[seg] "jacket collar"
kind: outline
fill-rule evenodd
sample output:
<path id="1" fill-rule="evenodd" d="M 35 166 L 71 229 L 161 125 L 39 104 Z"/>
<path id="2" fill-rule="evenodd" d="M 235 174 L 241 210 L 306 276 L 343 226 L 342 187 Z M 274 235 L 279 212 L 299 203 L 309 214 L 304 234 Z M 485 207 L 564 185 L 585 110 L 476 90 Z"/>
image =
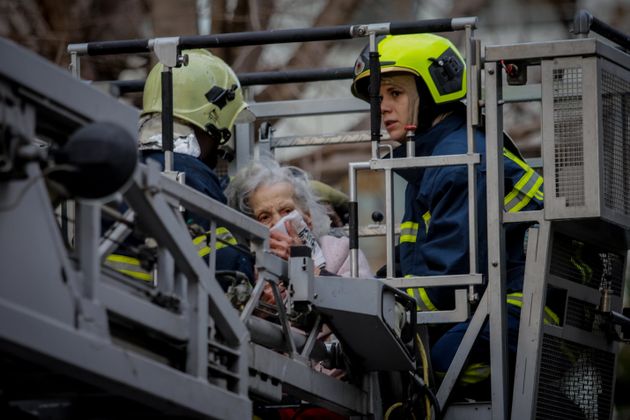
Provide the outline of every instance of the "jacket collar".
<path id="1" fill-rule="evenodd" d="M 414 136 L 415 150 L 415 156 L 431 156 L 436 146 L 446 137 L 451 133 L 460 129 L 465 124 L 465 120 L 459 112 L 454 112 L 446 117 L 440 122 L 426 131 L 418 133 Z M 408 182 L 414 184 L 419 184 L 422 178 L 425 168 L 415 168 L 411 169 L 399 169 L 394 172 L 404 178 Z M 406 157 L 406 146 L 403 144 L 395 149 L 393 153 L 394 157 Z"/>

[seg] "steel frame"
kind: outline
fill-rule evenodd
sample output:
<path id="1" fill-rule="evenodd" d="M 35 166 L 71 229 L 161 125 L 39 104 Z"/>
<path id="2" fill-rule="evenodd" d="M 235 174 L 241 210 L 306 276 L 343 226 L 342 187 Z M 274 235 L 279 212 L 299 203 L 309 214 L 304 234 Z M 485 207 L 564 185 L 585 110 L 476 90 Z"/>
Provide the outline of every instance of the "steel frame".
<path id="1" fill-rule="evenodd" d="M 616 346 L 604 338 L 567 325 L 559 327 L 544 324 L 543 319 L 548 283 L 567 291 L 568 295 L 598 307 L 601 297 L 590 288 L 550 275 L 551 249 L 555 232 L 568 229 L 572 234 L 589 241 L 599 243 L 602 237 L 602 228 L 609 233 L 604 248 L 617 247 L 620 254 L 627 254 L 628 243 L 621 228 L 614 228 L 606 222 L 585 220 L 591 215 L 606 221 L 607 214 L 594 210 L 590 213 L 560 206 L 558 202 L 550 202 L 549 197 L 554 197 L 554 171 L 549 170 L 545 172 L 546 183 L 552 186 L 545 197 L 545 210 L 510 214 L 494 208 L 492 218 L 497 217 L 507 223 L 534 221 L 539 225 L 529 230 L 527 255 L 514 383 L 520 385 L 513 388 L 510 419 L 533 419 L 536 415 L 538 387 L 544 336 L 552 336 L 587 345 L 592 348 L 616 354 Z M 504 103 L 501 98 L 503 87 L 501 60 L 517 61 L 526 66 L 541 66 L 543 75 L 541 102 L 543 109 L 542 117 L 543 139 L 553 139 L 553 130 L 551 69 L 570 63 L 583 69 L 583 82 L 586 89 L 592 89 L 591 93 L 583 97 L 584 137 L 590 139 L 584 151 L 584 156 L 598 156 L 599 142 L 591 142 L 592 137 L 601 141 L 601 127 L 597 128 L 602 109 L 597 106 L 598 73 L 597 64 L 603 57 L 628 69 L 629 56 L 594 39 L 573 40 L 486 47 L 486 115 L 488 139 L 493 138 L 488 144 L 488 203 L 501 202 L 502 188 L 491 187 L 490 182 L 498 186 L 502 178 L 496 164 L 501 161 L 501 148 L 490 149 L 491 143 L 499 143 L 500 126 L 503 116 L 500 105 Z M 588 200 L 598 199 L 600 185 L 592 185 L 601 177 L 600 164 L 596 159 L 585 163 L 585 173 L 590 174 L 585 187 L 589 195 Z M 545 169 L 553 168 L 555 150 L 544 140 L 542 154 Z M 492 412 L 495 417 L 495 397 L 506 396 L 505 390 L 500 384 L 494 385 L 495 365 L 499 364 L 493 355 L 493 398 Z M 506 344 L 496 338 L 496 330 L 491 330 L 491 354 L 501 354 Z M 490 246 L 489 258 L 501 266 L 504 251 L 502 247 Z M 497 305 L 504 301 L 505 295 L 494 289 L 493 294 L 497 300 L 488 311 L 497 314 Z M 493 282 L 503 278 L 504 273 L 490 270 L 489 290 Z M 620 311 L 621 302 L 613 296 L 613 307 Z M 571 227 L 554 219 L 573 219 Z M 493 230 L 494 240 L 501 240 L 501 233 Z M 489 215 L 488 224 L 490 242 L 490 219 Z"/>
<path id="2" fill-rule="evenodd" d="M 129 233 L 123 222 L 111 230 L 112 240 L 101 238 L 99 204 L 81 202 L 77 207 L 76 255 L 67 252 L 57 227 L 39 168 L 33 162 L 24 166 L 29 179 L 0 183 L 1 200 L 19 205 L 1 220 L 3 249 L 17 248 L 0 256 L 3 266 L 9 267 L 9 279 L 25 278 L 25 282 L 1 282 L 0 347 L 13 353 L 24 352 L 24 356 L 60 369 L 69 365 L 96 376 L 100 385 L 117 393 L 130 388 L 139 399 L 182 415 L 198 415 L 220 418 L 242 418 L 252 411 L 247 391 L 272 400 L 281 398 L 282 386 L 301 397 L 345 413 L 379 417 L 376 376 L 367 373 L 361 386 L 350 385 L 312 371 L 307 360 L 315 351 L 314 337 L 321 324 L 317 321 L 305 340 L 294 335 L 278 287 L 291 268 L 267 251 L 267 231 L 261 225 L 160 174 L 156 166 L 140 166 L 124 196 L 131 208 L 145 220 L 142 227 L 158 241 L 162 263 L 158 290 L 147 289 L 121 280 L 120 275 L 101 267 L 102 260 L 115 249 L 114 244 Z M 513 393 L 512 418 L 533 418 L 538 370 L 542 333 L 560 334 L 542 323 L 550 242 L 556 226 L 545 218 L 546 212 L 527 212 L 519 215 L 503 214 L 502 106 L 505 102 L 538 99 L 540 87 L 519 88 L 511 98 L 504 90 L 500 60 L 519 60 L 533 66 L 546 59 L 604 55 L 616 62 L 628 62 L 626 54 L 591 39 L 486 48 L 485 65 L 481 70 L 479 43 L 473 38 L 473 22 L 460 20 L 458 29 L 466 30 L 466 54 L 468 61 L 468 155 L 428 158 L 376 159 L 350 165 L 350 179 L 355 179 L 357 169 L 385 170 L 388 210 L 393 206 L 391 171 L 396 168 L 464 164 L 468 166 L 471 271 L 468 275 L 437 278 L 394 279 L 392 274 L 394 228 L 392 213 L 387 211 L 388 279 L 394 287 L 434 286 L 439 282 L 470 287 L 457 293 L 458 303 L 455 313 L 417 314 L 423 322 L 451 322 L 468 317 L 468 301 L 474 297 L 473 286 L 482 282 L 476 266 L 475 193 L 474 165 L 480 161 L 474 150 L 473 126 L 479 122 L 479 72 L 485 74 L 488 202 L 488 286 L 436 397 L 443 409 L 482 325 L 489 318 L 492 379 L 492 419 L 508 418 L 505 287 L 504 222 L 538 221 L 539 227 L 530 231 L 522 313 L 520 331 L 516 378 L 524 386 Z M 216 255 L 212 254 L 208 268 L 197 257 L 177 208 L 181 205 L 210 219 L 212 228 L 224 225 L 252 242 L 261 278 L 239 318 L 215 280 Z M 187 362 L 184 371 L 178 371 L 147 356 L 136 353 L 113 341 L 109 329 L 108 311 L 187 343 Z M 252 105 L 259 118 L 366 111 L 365 105 L 354 100 L 323 101 Z M 89 108 L 104 100 L 85 90 L 85 109 L 78 106 L 50 84 L 48 75 L 46 86 L 33 85 L 31 80 L 15 81 L 48 98 L 57 98 L 75 125 L 89 122 Z M 17 254 L 30 245 L 17 233 L 33 220 L 39 221 L 29 228 L 44 232 L 39 248 L 45 258 L 40 266 L 16 267 Z M 80 73 L 80 55 L 92 49 L 100 54 L 116 48 L 146 51 L 160 42 L 80 45 L 70 47 L 73 72 Z M 253 315 L 265 283 L 270 284 L 276 299 L 280 326 L 269 327 Z M 232 386 L 208 381 L 209 350 L 227 353 L 236 360 L 232 367 L 210 366 L 232 380 Z M 249 341 L 247 328 L 258 321 L 258 329 L 275 328 L 276 347 L 286 350 L 288 357 Z M 253 141 L 253 125 L 237 125 L 237 169 L 250 158 Z M 152 293 L 170 296 L 182 303 L 178 311 L 161 306 L 146 297 Z M 127 128 L 136 116 L 111 105 L 112 118 L 124 120 Z M 29 293 L 30 288 L 43 286 L 35 281 L 43 277 L 51 280 L 45 286 L 47 300 Z M 366 25 L 351 29 L 365 34 L 389 31 L 389 27 Z M 207 42 L 212 38 L 177 40 L 180 47 Z M 585 333 L 568 328 L 560 335 L 588 339 Z M 596 302 L 587 291 L 573 285 L 574 293 Z M 351 181 L 351 196 L 356 202 L 356 183 Z M 595 345 L 608 351 L 611 346 L 601 341 Z M 226 37 L 226 45 L 245 41 Z M 16 68 L 1 68 L 4 73 L 16 74 Z M 0 51 L 13 48 L 1 40 Z M 63 87 L 70 82 L 55 73 Z M 14 329 L 13 325 L 29 325 L 24 329 Z M 28 98 L 39 106 L 46 102 Z M 34 59 L 20 56 L 24 63 Z M 224 340 L 215 340 L 218 331 Z M 122 217 L 130 221 L 131 212 Z"/>

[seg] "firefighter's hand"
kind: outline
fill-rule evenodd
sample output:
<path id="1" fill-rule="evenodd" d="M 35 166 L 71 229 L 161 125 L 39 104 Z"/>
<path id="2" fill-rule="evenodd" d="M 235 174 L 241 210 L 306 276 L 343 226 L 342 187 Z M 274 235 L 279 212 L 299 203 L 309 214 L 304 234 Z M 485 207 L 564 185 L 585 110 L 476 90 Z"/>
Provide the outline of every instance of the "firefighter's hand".
<path id="1" fill-rule="evenodd" d="M 274 230 L 270 230 L 270 240 L 269 242 L 271 250 L 274 254 L 288 261 L 290 254 L 290 246 L 303 245 L 303 243 L 297 234 L 292 224 L 288 220 L 285 224 L 288 234 Z"/>

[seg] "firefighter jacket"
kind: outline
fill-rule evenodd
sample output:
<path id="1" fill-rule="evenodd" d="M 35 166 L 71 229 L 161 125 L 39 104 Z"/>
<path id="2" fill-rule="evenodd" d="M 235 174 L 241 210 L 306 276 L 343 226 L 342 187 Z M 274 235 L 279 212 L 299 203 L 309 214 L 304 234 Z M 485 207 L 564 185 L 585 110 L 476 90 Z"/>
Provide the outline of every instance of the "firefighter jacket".
<path id="1" fill-rule="evenodd" d="M 186 185 L 221 203 L 226 204 L 227 200 L 224 194 L 218 177 L 210 168 L 197 158 L 181 153 L 173 153 L 173 169 L 178 172 L 184 172 Z M 253 283 L 253 260 L 251 256 L 236 247 L 237 241 L 225 227 L 218 227 L 215 232 L 217 236 L 216 246 L 217 250 L 216 270 L 242 271 Z M 115 253 L 107 258 L 106 264 L 127 275 L 140 280 L 152 280 L 152 274 L 141 263 L 140 259 L 133 253 L 125 252 L 124 246 Z M 199 256 L 207 260 L 211 250 L 209 246 L 211 233 L 209 221 L 190 212 L 185 212 L 184 217 L 188 225 L 197 225 L 200 229 L 200 234 L 195 236 L 192 240 L 197 249 Z M 149 159 L 154 160 L 164 166 L 164 152 L 151 150 L 141 152 L 141 159 L 144 163 Z M 225 290 L 227 285 L 222 284 Z"/>
<path id="2" fill-rule="evenodd" d="M 405 208 L 400 237 L 400 267 L 403 277 L 464 274 L 469 273 L 468 181 L 467 169 L 465 165 L 396 171 L 408 182 L 405 193 Z M 543 179 L 518 156 L 515 147 L 503 149 L 504 179 L 504 209 L 509 212 L 542 209 Z M 427 131 L 416 135 L 414 139 L 416 156 L 435 156 L 467 153 L 466 121 L 464 112 L 455 112 Z M 487 272 L 487 230 L 485 133 L 480 130 L 475 130 L 475 151 L 481 155 L 481 162 L 476 167 L 476 195 L 478 240 L 477 249 L 477 262 L 479 271 L 485 276 Z M 507 284 L 507 293 L 519 297 L 522 287 L 524 268 L 524 236 L 529 225 L 525 223 L 512 223 L 505 225 Z M 412 288 L 406 291 L 417 299 L 420 310 L 448 310 L 454 307 L 454 289 L 446 287 L 438 288 Z M 404 147 L 398 147 L 393 156 L 404 156 Z"/>

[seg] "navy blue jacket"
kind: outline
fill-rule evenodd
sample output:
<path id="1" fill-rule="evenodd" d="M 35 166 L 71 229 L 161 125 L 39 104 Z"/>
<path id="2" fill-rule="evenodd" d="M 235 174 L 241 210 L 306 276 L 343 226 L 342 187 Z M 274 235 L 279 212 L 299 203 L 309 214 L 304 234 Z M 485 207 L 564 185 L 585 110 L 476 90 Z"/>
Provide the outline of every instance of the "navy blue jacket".
<path id="1" fill-rule="evenodd" d="M 209 167 L 197 158 L 187 155 L 179 153 L 173 153 L 173 170 L 179 172 L 185 172 L 185 184 L 211 198 L 224 204 L 227 203 L 219 178 Z M 227 246 L 217 250 L 217 255 L 216 270 L 222 270 L 239 271 L 243 273 L 253 282 L 253 261 L 252 257 L 241 250 L 231 246 Z M 206 232 L 210 229 L 210 225 L 209 221 L 192 213 L 188 212 L 185 215 L 186 222 L 189 224 L 195 223 L 202 227 Z M 149 159 L 155 160 L 164 168 L 164 154 L 160 151 L 141 151 L 141 160 L 144 162 Z"/>
<path id="2" fill-rule="evenodd" d="M 460 165 L 397 171 L 408 183 L 405 193 L 405 212 L 401 226 L 400 249 L 400 266 L 403 276 L 420 276 L 465 274 L 469 272 L 468 186 L 467 167 Z M 542 208 L 542 178 L 520 158 L 504 148 L 504 175 L 505 195 L 504 206 L 507 211 L 533 210 Z M 416 156 L 435 156 L 467 153 L 466 119 L 461 111 L 452 114 L 426 132 L 418 134 L 414 138 Z M 477 250 L 478 269 L 482 274 L 487 275 L 487 231 L 485 135 L 483 131 L 475 130 L 475 149 L 481 156 L 481 162 L 476 167 L 478 245 Z M 522 288 L 524 265 L 524 236 L 529 223 L 511 223 L 505 227 L 507 276 L 507 292 L 520 292 Z M 454 305 L 452 288 L 409 289 L 408 293 L 415 295 L 422 310 L 437 310 L 451 309 Z M 404 156 L 405 148 L 400 147 L 394 152 L 394 156 Z"/>

